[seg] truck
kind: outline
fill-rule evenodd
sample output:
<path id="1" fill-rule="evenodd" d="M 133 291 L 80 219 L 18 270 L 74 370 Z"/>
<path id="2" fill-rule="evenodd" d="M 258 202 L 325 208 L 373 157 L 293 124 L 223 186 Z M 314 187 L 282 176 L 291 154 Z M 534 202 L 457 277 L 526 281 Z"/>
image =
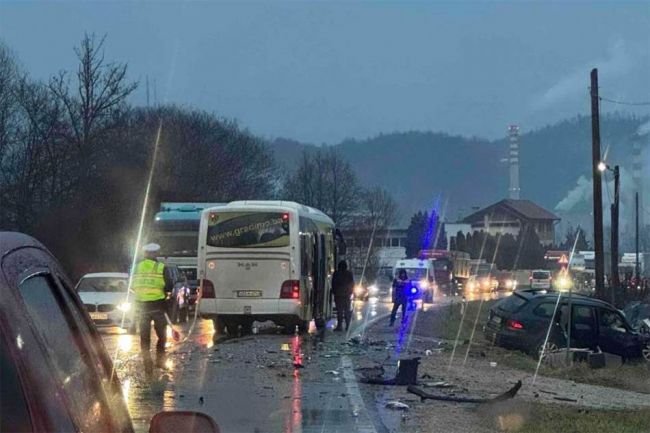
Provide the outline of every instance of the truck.
<path id="1" fill-rule="evenodd" d="M 158 243 L 161 247 L 158 260 L 170 265 L 176 265 L 188 280 L 197 280 L 197 259 L 199 228 L 201 213 L 204 209 L 218 205 L 223 203 L 173 202 L 162 202 L 159 210 L 156 214 L 149 233 L 149 241 Z"/>
<path id="2" fill-rule="evenodd" d="M 418 257 L 431 261 L 434 269 L 434 275 L 435 283 L 439 292 L 446 295 L 455 294 L 459 286 L 463 286 L 470 278 L 470 257 L 469 253 L 460 251 L 448 250 L 430 249 L 428 250 L 421 250 Z"/>

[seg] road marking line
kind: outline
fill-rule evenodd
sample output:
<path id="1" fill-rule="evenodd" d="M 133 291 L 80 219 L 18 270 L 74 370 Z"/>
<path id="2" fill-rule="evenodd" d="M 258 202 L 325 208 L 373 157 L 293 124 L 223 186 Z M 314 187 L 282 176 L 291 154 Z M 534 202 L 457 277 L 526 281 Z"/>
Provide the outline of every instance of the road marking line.
<path id="1" fill-rule="evenodd" d="M 351 359 L 344 354 L 341 358 L 341 366 L 343 370 L 343 375 L 348 396 L 353 413 L 358 414 L 355 418 L 356 422 L 355 428 L 358 433 L 378 433 L 369 417 L 367 409 L 360 392 L 354 372 Z"/>

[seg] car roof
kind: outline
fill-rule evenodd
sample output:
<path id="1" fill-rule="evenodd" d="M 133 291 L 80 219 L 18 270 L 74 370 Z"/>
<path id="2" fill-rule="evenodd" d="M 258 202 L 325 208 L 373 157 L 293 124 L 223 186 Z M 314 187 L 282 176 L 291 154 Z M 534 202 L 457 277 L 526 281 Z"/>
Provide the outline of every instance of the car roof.
<path id="1" fill-rule="evenodd" d="M 546 299 L 556 301 L 558 294 L 562 293 L 564 299 L 568 299 L 569 295 L 563 292 L 551 291 L 546 293 L 542 293 L 531 291 L 515 291 L 516 294 L 528 300 L 538 300 L 536 299 L 544 300 Z M 572 293 L 571 296 L 572 301 L 576 301 L 585 304 L 596 306 L 603 306 L 614 309 L 616 308 L 605 301 L 593 298 L 585 295 Z"/>
<path id="2" fill-rule="evenodd" d="M 129 278 L 129 274 L 127 273 L 111 272 L 101 272 L 97 273 L 91 273 L 85 274 L 81 279 L 88 278 Z"/>
<path id="3" fill-rule="evenodd" d="M 27 235 L 21 233 L 15 232 L 0 232 L 0 258 L 4 257 L 8 253 L 18 248 L 29 246 L 39 248 L 43 248 L 42 244 L 41 244 L 33 238 Z"/>

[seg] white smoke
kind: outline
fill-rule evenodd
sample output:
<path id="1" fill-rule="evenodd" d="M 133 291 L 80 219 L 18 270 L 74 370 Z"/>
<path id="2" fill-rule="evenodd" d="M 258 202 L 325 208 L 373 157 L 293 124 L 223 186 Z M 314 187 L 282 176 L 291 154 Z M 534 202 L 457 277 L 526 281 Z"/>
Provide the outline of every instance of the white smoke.
<path id="1" fill-rule="evenodd" d="M 572 188 L 562 200 L 555 206 L 554 210 L 563 213 L 570 213 L 576 211 L 582 211 L 586 208 L 590 210 L 592 206 L 593 190 L 592 179 L 582 175 L 577 179 L 576 186 Z M 629 171 L 622 167 L 620 169 L 620 194 L 619 213 L 622 221 L 632 221 L 634 209 L 634 193 L 636 192 L 635 183 Z M 603 214 L 605 224 L 609 224 L 609 208 L 614 199 L 614 182 L 612 173 L 607 173 L 607 177 L 603 180 L 603 206 L 604 210 Z"/>
<path id="2" fill-rule="evenodd" d="M 592 181 L 582 174 L 578 179 L 575 187 L 571 189 L 563 199 L 555 206 L 555 210 L 561 212 L 569 212 L 574 209 L 578 205 L 590 201 L 593 196 Z"/>
<path id="3" fill-rule="evenodd" d="M 645 135 L 649 133 L 650 133 L 650 121 L 647 122 L 639 126 L 636 133 L 641 136 L 641 135 Z"/>
<path id="4" fill-rule="evenodd" d="M 594 60 L 576 69 L 571 73 L 561 78 L 541 95 L 535 98 L 532 103 L 532 108 L 537 110 L 548 108 L 553 105 L 569 98 L 584 95 L 588 92 L 589 72 L 592 68 L 597 67 L 601 75 L 607 76 L 610 80 L 625 74 L 632 68 L 634 56 L 631 56 L 624 41 L 619 38 L 614 41 L 607 49 L 607 55 L 603 58 Z"/>

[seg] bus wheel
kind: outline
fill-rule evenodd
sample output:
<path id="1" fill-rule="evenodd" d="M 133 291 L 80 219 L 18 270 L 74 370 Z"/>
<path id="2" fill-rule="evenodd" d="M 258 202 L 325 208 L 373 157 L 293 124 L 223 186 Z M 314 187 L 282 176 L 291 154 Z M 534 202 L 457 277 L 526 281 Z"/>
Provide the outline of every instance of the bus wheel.
<path id="1" fill-rule="evenodd" d="M 213 326 L 215 331 L 215 335 L 224 335 L 225 333 L 225 329 L 226 325 L 223 319 L 219 318 L 214 318 L 212 319 L 213 323 Z"/>
<path id="2" fill-rule="evenodd" d="M 306 333 L 308 332 L 309 328 L 310 321 L 304 320 L 299 322 L 298 327 L 299 331 L 301 334 Z"/>

